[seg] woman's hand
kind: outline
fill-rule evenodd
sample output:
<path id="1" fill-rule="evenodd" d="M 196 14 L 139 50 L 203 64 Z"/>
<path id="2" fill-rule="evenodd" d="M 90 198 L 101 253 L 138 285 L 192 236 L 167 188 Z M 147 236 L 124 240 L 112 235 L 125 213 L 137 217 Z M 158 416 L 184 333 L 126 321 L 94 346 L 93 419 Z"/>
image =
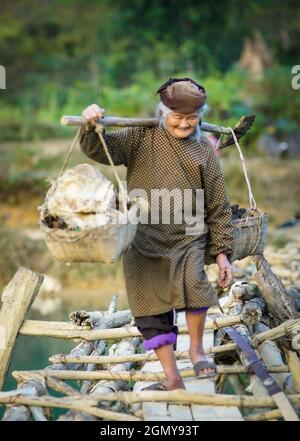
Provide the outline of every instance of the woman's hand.
<path id="1" fill-rule="evenodd" d="M 96 104 L 92 104 L 83 110 L 82 115 L 90 126 L 95 126 L 96 122 L 104 116 L 105 112 L 106 111 L 102 108 L 101 108 Z"/>
<path id="2" fill-rule="evenodd" d="M 231 281 L 232 281 L 232 268 L 230 263 L 225 253 L 220 253 L 216 258 L 216 262 L 218 266 L 219 270 L 219 273 L 218 284 L 221 288 L 225 288 L 229 286 Z"/>

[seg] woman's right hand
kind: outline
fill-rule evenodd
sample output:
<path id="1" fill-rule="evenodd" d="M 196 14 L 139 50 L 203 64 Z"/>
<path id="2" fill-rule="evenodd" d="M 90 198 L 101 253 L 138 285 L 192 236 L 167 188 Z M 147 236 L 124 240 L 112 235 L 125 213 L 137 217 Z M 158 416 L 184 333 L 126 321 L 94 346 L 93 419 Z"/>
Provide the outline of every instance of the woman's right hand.
<path id="1" fill-rule="evenodd" d="M 83 110 L 82 115 L 85 119 L 86 120 L 88 125 L 93 126 L 95 126 L 96 122 L 103 117 L 104 117 L 105 111 L 102 107 L 101 109 L 97 104 L 92 104 Z"/>

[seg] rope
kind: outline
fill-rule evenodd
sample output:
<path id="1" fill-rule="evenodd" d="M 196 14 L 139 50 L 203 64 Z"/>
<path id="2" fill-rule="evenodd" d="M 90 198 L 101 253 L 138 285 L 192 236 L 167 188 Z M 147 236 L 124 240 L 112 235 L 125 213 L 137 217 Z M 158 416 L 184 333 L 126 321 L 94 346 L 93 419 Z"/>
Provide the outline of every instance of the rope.
<path id="1" fill-rule="evenodd" d="M 258 230 L 259 232 L 257 236 L 258 236 L 257 240 L 255 245 L 250 253 L 250 255 L 254 255 L 253 254 L 256 249 L 261 238 L 262 230 L 262 216 L 260 212 L 260 222 L 258 226 Z"/>
<path id="2" fill-rule="evenodd" d="M 108 149 L 108 148 L 102 133 L 103 129 L 103 126 L 100 124 L 96 124 L 95 129 L 96 133 L 97 133 L 102 144 L 107 157 L 110 164 L 113 168 L 113 172 L 116 179 L 120 188 L 122 193 L 125 193 L 125 191 L 113 161 Z"/>
<path id="3" fill-rule="evenodd" d="M 49 195 L 48 193 L 47 199 L 49 199 L 49 197 L 53 195 L 56 190 L 58 184 L 58 180 L 61 176 L 65 170 L 69 161 L 71 155 L 79 139 L 80 135 L 80 128 L 79 128 L 76 133 L 75 136 L 67 153 L 62 167 L 55 182 L 53 189 Z"/>
<path id="4" fill-rule="evenodd" d="M 102 124 L 96 124 L 95 129 L 96 133 L 97 133 L 102 144 L 106 155 L 110 164 L 113 168 L 113 172 L 116 179 L 120 188 L 122 197 L 126 196 L 125 197 L 129 203 L 130 199 L 125 191 L 113 161 L 104 138 L 102 134 L 103 128 Z M 75 147 L 78 142 L 80 136 L 81 128 L 79 128 L 76 133 L 75 136 L 67 153 L 62 167 L 60 171 L 56 180 L 55 185 L 51 193 L 51 197 L 57 188 L 58 180 L 64 172 L 68 164 L 70 157 L 73 152 Z M 119 201 L 122 199 L 120 197 Z"/>
<path id="5" fill-rule="evenodd" d="M 230 127 L 227 128 L 230 130 L 236 146 L 239 152 L 240 157 L 242 164 L 244 175 L 246 182 L 248 188 L 249 202 L 251 209 L 251 210 L 255 211 L 258 210 L 256 202 L 252 192 L 252 190 L 247 171 L 245 160 L 235 133 L 233 129 Z M 223 134 L 222 134 L 219 139 L 217 144 L 216 149 L 218 149 L 219 144 L 223 136 Z"/>
<path id="6" fill-rule="evenodd" d="M 71 155 L 79 139 L 80 133 L 80 128 L 79 128 L 76 133 L 74 138 L 71 144 L 69 151 L 68 151 L 66 156 L 62 167 L 60 171 L 57 180 L 62 175 L 66 168 L 69 161 Z"/>
<path id="7" fill-rule="evenodd" d="M 260 221 L 258 227 L 258 238 L 254 247 L 250 253 L 250 255 L 253 253 L 257 246 L 260 240 L 262 231 L 262 214 L 258 207 L 257 206 L 252 190 L 246 167 L 245 159 L 235 133 L 233 129 L 230 127 L 228 127 L 231 133 L 239 153 L 242 164 L 244 175 L 248 189 L 249 201 L 251 209 L 250 208 L 250 213 L 247 210 L 247 215 L 245 223 L 245 225 L 248 225 L 249 219 L 249 215 L 251 212 L 257 212 L 259 213 Z M 222 134 L 219 139 L 216 148 L 217 150 L 219 146 L 219 144 L 223 136 L 223 134 Z"/>
<path id="8" fill-rule="evenodd" d="M 119 188 L 121 191 L 119 199 L 119 209 L 122 213 L 127 212 L 127 202 L 130 202 L 127 191 L 125 194 L 125 191 L 117 171 L 111 156 L 109 152 L 108 148 L 102 133 L 103 131 L 103 126 L 100 124 L 96 124 L 95 129 L 95 130 L 98 135 L 110 164 L 112 166 L 114 175 L 119 185 Z M 129 227 L 125 228 L 125 245 L 127 249 L 128 235 L 128 228 Z M 123 198 L 125 195 L 125 205 L 124 207 Z M 122 204 L 122 209 L 120 209 L 120 204 Z"/>

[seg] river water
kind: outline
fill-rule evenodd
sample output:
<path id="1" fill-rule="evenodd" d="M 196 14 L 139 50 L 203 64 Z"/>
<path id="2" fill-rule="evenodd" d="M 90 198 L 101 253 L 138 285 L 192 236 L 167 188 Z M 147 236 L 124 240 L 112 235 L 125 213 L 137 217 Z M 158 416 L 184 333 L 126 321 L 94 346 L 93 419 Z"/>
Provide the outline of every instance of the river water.
<path id="1" fill-rule="evenodd" d="M 16 341 L 9 371 L 6 380 L 5 386 L 3 390 L 11 390 L 16 389 L 17 385 L 11 374 L 13 371 L 22 370 L 34 370 L 43 369 L 51 364 L 49 361 L 49 357 L 58 353 L 67 353 L 77 345 L 74 342 L 55 338 L 32 336 L 28 336 L 18 335 Z M 47 315 L 42 315 L 37 311 L 30 311 L 26 317 L 27 319 L 57 321 L 67 321 L 68 315 L 72 309 L 66 304 L 62 304 L 58 310 Z M 67 411 L 63 409 L 55 409 L 53 413 L 53 418 L 55 419 L 61 414 Z M 0 404 L 0 418 L 2 418 L 5 409 Z M 77 382 L 73 381 L 68 383 L 75 387 Z M 54 391 L 50 391 L 53 396 L 57 395 Z M 88 308 L 87 306 L 87 310 L 95 310 Z"/>

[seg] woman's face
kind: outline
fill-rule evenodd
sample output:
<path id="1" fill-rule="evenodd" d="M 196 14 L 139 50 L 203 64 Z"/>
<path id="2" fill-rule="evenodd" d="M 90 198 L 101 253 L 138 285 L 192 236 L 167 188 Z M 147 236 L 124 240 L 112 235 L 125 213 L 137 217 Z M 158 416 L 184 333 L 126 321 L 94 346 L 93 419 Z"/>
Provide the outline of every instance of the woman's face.
<path id="1" fill-rule="evenodd" d="M 200 117 L 198 112 L 193 112 L 189 114 L 182 114 L 172 111 L 166 116 L 165 121 L 165 126 L 171 135 L 177 138 L 185 138 L 192 134 L 195 131 L 196 127 L 199 123 Z"/>

